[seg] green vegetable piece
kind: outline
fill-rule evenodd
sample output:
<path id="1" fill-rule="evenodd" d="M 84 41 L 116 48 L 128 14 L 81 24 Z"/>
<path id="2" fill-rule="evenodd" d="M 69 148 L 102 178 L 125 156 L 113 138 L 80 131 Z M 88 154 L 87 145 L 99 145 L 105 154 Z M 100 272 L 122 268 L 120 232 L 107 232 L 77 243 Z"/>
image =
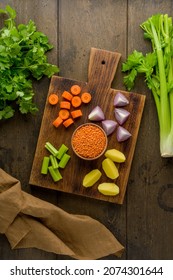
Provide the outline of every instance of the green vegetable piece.
<path id="1" fill-rule="evenodd" d="M 65 168 L 67 164 L 70 159 L 70 154 L 69 156 L 66 152 L 62 157 L 59 163 L 59 167 L 61 168 Z"/>
<path id="2" fill-rule="evenodd" d="M 141 73 L 144 75 L 145 81 L 148 87 L 152 92 L 157 111 L 160 133 L 160 153 L 162 157 L 173 157 L 173 86 L 173 47 L 172 43 L 173 39 L 173 28 L 172 17 L 169 17 L 168 14 L 158 14 L 153 15 L 140 25 L 144 32 L 144 38 L 150 40 L 152 52 L 144 55 L 140 52 L 136 51 L 129 55 L 126 62 L 122 65 L 122 71 L 124 72 L 128 71 L 128 74 L 124 78 L 124 82 L 128 90 L 131 90 L 134 85 L 135 80 L 138 74 L 141 75 Z"/>
<path id="3" fill-rule="evenodd" d="M 60 160 L 64 154 L 68 151 L 68 147 L 64 144 L 63 143 L 59 149 L 58 153 L 57 158 Z"/>
<path id="4" fill-rule="evenodd" d="M 58 164 L 56 157 L 52 155 L 50 155 L 50 159 L 53 169 L 57 169 L 59 165 Z"/>
<path id="5" fill-rule="evenodd" d="M 102 163 L 102 167 L 107 177 L 111 179 L 116 179 L 119 175 L 119 174 L 118 170 L 116 166 L 112 160 L 108 158 L 107 158 L 103 160 Z"/>
<path id="6" fill-rule="evenodd" d="M 49 166 L 48 169 L 51 176 L 54 182 L 58 182 L 61 178 L 62 180 L 62 177 L 58 169 L 53 169 L 53 167 L 51 166 Z"/>
<path id="7" fill-rule="evenodd" d="M 120 163 L 125 162 L 126 158 L 124 154 L 118 150 L 114 149 L 110 149 L 105 152 L 105 157 L 109 158 L 110 159 L 115 162 Z"/>
<path id="8" fill-rule="evenodd" d="M 50 161 L 49 157 L 44 156 L 46 157 L 43 158 L 41 170 L 41 174 L 47 175 L 48 171 L 49 161 Z"/>
<path id="9" fill-rule="evenodd" d="M 8 5 L 6 5 L 5 9 L 0 9 L 0 16 L 6 14 L 2 19 L 4 19 L 4 24 L 0 31 L 0 82 L 0 120 L 8 119 L 14 116 L 15 108 L 19 109 L 21 114 L 34 113 L 39 110 L 34 102 L 34 94 L 32 82 L 34 78 L 38 80 L 42 78 L 45 75 L 50 77 L 59 71 L 58 67 L 49 63 L 47 58 L 46 53 L 54 47 L 49 42 L 48 37 L 43 33 L 38 31 L 35 23 L 31 20 L 26 24 L 16 24 L 16 11 Z"/>
<path id="10" fill-rule="evenodd" d="M 98 189 L 98 191 L 104 195 L 111 196 L 115 196 L 119 194 L 119 188 L 116 184 L 112 183 L 108 183 L 107 182 L 99 184 Z"/>
<path id="11" fill-rule="evenodd" d="M 83 186 L 86 187 L 90 187 L 94 185 L 100 178 L 102 174 L 100 171 L 101 170 L 95 169 L 91 171 L 87 174 L 85 176 L 83 180 Z"/>
<path id="12" fill-rule="evenodd" d="M 46 142 L 45 147 L 53 156 L 57 157 L 58 153 L 58 151 L 50 142 Z"/>

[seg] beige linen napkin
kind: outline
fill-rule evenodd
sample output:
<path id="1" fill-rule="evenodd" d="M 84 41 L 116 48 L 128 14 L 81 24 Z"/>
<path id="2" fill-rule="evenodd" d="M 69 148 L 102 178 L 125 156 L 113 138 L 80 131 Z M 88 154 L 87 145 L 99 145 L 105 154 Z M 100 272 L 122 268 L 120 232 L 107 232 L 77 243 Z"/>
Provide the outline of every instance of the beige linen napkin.
<path id="1" fill-rule="evenodd" d="M 96 220 L 88 216 L 70 214 L 52 204 L 37 198 L 21 190 L 21 185 L 19 181 L 0 169 L 0 233 L 5 234 L 10 244 L 12 249 L 17 248 L 36 248 L 51 252 L 58 254 L 68 255 L 76 259 L 96 259 L 113 254 L 119 257 L 122 255 L 124 248 L 107 228 L 102 224 Z"/>

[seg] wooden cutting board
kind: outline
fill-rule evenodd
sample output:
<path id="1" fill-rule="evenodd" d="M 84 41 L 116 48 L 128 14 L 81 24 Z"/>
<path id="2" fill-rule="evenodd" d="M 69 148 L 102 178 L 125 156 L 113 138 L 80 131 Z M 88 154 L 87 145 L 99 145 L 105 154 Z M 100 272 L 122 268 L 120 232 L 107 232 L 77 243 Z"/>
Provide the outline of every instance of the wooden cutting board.
<path id="1" fill-rule="evenodd" d="M 52 93 L 57 93 L 60 98 L 62 93 L 65 90 L 69 91 L 72 85 L 77 84 L 81 86 L 82 92 L 87 91 L 92 94 L 92 100 L 90 104 L 81 106 L 83 116 L 67 129 L 63 125 L 56 129 L 52 124 L 53 120 L 58 116 L 59 104 L 52 106 L 46 101 L 44 112 L 39 135 L 29 182 L 32 185 L 78 195 L 85 196 L 96 199 L 122 204 L 124 199 L 136 143 L 146 96 L 131 92 L 121 91 L 129 100 L 129 104 L 125 107 L 130 113 L 130 115 L 123 127 L 127 129 L 133 136 L 126 141 L 119 143 L 116 141 L 116 132 L 109 136 L 108 137 L 108 149 L 115 148 L 122 151 L 126 157 L 125 163 L 119 164 L 119 176 L 115 181 L 120 188 L 120 195 L 113 197 L 104 196 L 97 191 L 97 184 L 90 188 L 83 188 L 82 183 L 83 177 L 90 171 L 93 169 L 98 168 L 102 171 L 102 176 L 99 182 L 112 182 L 112 180 L 107 179 L 101 166 L 101 162 L 105 157 L 103 156 L 97 160 L 93 161 L 85 161 L 77 157 L 73 152 L 71 146 L 71 136 L 76 127 L 88 121 L 88 114 L 96 105 L 100 106 L 105 114 L 106 119 L 110 119 L 115 120 L 113 102 L 115 96 L 119 90 L 113 89 L 111 87 L 112 80 L 114 78 L 121 54 L 104 50 L 93 48 L 91 48 L 88 73 L 88 82 L 84 82 L 63 78 L 65 77 L 53 76 L 51 79 L 48 96 Z M 69 154 L 71 155 L 71 159 L 65 169 L 60 171 L 64 178 L 55 184 L 50 176 L 50 175 L 45 176 L 40 173 L 43 156 L 49 155 L 44 146 L 46 142 L 52 143 L 55 147 L 59 148 L 63 142 L 69 149 Z M 97 122 L 97 124 L 102 124 Z"/>

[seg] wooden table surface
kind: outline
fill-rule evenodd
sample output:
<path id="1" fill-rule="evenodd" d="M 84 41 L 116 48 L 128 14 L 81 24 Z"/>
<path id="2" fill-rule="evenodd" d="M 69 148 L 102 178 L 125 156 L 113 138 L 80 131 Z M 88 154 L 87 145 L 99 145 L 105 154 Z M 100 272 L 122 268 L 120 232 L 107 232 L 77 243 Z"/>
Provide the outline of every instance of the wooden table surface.
<path id="1" fill-rule="evenodd" d="M 0 124 L 0 167 L 21 181 L 23 190 L 52 203 L 71 213 L 88 215 L 102 222 L 117 238 L 126 247 L 122 258 L 131 260 L 140 259 L 173 259 L 173 159 L 161 159 L 159 148 L 159 130 L 155 106 L 152 96 L 145 84 L 143 78 L 138 79 L 133 91 L 146 95 L 146 101 L 128 184 L 126 195 L 123 205 L 119 205 L 87 198 L 31 186 L 28 184 L 42 118 L 50 80 L 46 77 L 38 82 L 34 82 L 34 89 L 36 93 L 35 100 L 39 107 L 39 111 L 36 116 L 22 116 L 17 113 L 14 118 Z M 133 0 L 51 0 L 2 0 L 0 6 L 4 8 L 7 3 L 17 10 L 17 23 L 27 23 L 30 19 L 34 20 L 39 30 L 49 36 L 50 42 L 54 45 L 54 49 L 48 54 L 49 62 L 59 65 L 60 71 L 59 75 L 64 77 L 87 82 L 88 66 L 88 61 L 91 47 L 120 52 L 122 56 L 112 86 L 113 88 L 125 90 L 123 83 L 123 76 L 121 72 L 121 64 L 134 49 L 144 52 L 150 51 L 150 44 L 143 39 L 143 32 L 138 25 L 144 21 L 153 14 L 160 12 L 173 16 L 173 0 L 155 0 L 151 1 Z M 21 249 L 11 250 L 5 235 L 0 235 L 0 259 L 4 260 L 13 259 L 71 259 L 67 256 L 57 255 L 34 249 Z M 116 259 L 116 256 L 108 256 L 103 259 Z M 3 23 L 0 19 L 0 28 Z"/>

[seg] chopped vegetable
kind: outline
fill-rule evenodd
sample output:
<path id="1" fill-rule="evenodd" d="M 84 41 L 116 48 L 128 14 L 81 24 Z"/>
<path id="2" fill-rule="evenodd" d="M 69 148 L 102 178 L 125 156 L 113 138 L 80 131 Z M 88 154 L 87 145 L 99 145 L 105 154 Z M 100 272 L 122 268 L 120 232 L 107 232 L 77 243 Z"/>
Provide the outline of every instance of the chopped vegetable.
<path id="1" fill-rule="evenodd" d="M 53 169 L 57 169 L 58 167 L 58 163 L 56 157 L 52 155 L 50 155 L 50 158 L 49 156 L 51 163 L 51 164 L 53 168 Z"/>
<path id="2" fill-rule="evenodd" d="M 104 182 L 106 183 L 102 183 L 98 185 L 98 191 L 104 195 L 111 196 L 115 196 L 119 194 L 119 187 L 114 183 L 110 183 Z"/>
<path id="3" fill-rule="evenodd" d="M 57 157 L 59 152 L 58 151 L 50 142 L 46 142 L 45 147 L 53 156 Z"/>
<path id="4" fill-rule="evenodd" d="M 71 118 L 69 118 L 63 122 L 63 125 L 67 128 L 74 123 L 73 119 Z"/>
<path id="5" fill-rule="evenodd" d="M 65 120 L 69 118 L 70 114 L 68 110 L 66 109 L 61 109 L 59 112 L 59 117 L 63 120 Z"/>
<path id="6" fill-rule="evenodd" d="M 46 53 L 54 47 L 48 42 L 48 37 L 37 29 L 35 23 L 31 20 L 26 24 L 21 24 L 17 25 L 15 21 L 16 17 L 16 11 L 7 5 L 5 9 L 0 9 L 0 13 L 7 17 L 4 22 L 4 26 L 0 31 L 0 82 L 0 120 L 8 119 L 14 116 L 15 110 L 18 107 L 21 114 L 34 113 L 39 110 L 33 100 L 34 94 L 32 83 L 33 78 L 40 80 L 45 75 L 50 77 L 59 71 L 58 67 L 48 63 Z"/>
<path id="7" fill-rule="evenodd" d="M 117 138 L 118 142 L 122 142 L 130 138 L 131 137 L 131 133 L 127 130 L 121 126 L 120 125 L 117 129 Z"/>
<path id="8" fill-rule="evenodd" d="M 86 187 L 90 187 L 94 185 L 100 178 L 102 174 L 100 171 L 101 170 L 95 169 L 91 171 L 87 174 L 85 176 L 83 180 L 83 186 Z"/>
<path id="9" fill-rule="evenodd" d="M 117 126 L 117 122 L 116 122 L 112 120 L 103 120 L 102 122 L 102 126 L 107 135 L 107 136 L 113 133 L 115 130 Z"/>
<path id="10" fill-rule="evenodd" d="M 80 97 L 78 96 L 74 96 L 71 101 L 72 106 L 75 108 L 79 107 L 81 105 L 82 101 Z"/>
<path id="11" fill-rule="evenodd" d="M 123 125 L 126 121 L 128 118 L 130 114 L 131 113 L 126 110 L 121 108 L 115 108 L 114 113 L 115 113 L 115 117 L 117 121 L 120 125 Z"/>
<path id="12" fill-rule="evenodd" d="M 79 108 L 78 110 L 71 111 L 71 116 L 72 114 L 73 119 L 75 119 L 82 116 L 82 112 Z"/>
<path id="13" fill-rule="evenodd" d="M 101 121 L 105 119 L 104 113 L 103 113 L 102 109 L 98 106 L 96 106 L 90 113 L 88 116 L 88 119 L 92 121 Z"/>
<path id="14" fill-rule="evenodd" d="M 60 103 L 60 107 L 61 109 L 65 109 L 70 110 L 71 104 L 69 101 L 61 101 Z"/>
<path id="15" fill-rule="evenodd" d="M 70 101 L 71 101 L 73 96 L 70 92 L 66 91 L 65 90 L 62 94 L 62 97 L 67 100 Z"/>
<path id="16" fill-rule="evenodd" d="M 83 94 L 82 92 L 81 98 L 82 102 L 86 104 L 88 104 L 91 100 L 92 98 L 90 93 L 86 92 L 84 92 Z"/>
<path id="17" fill-rule="evenodd" d="M 62 118 L 59 116 L 53 121 L 52 125 L 53 124 L 56 128 L 60 126 L 63 122 Z"/>
<path id="18" fill-rule="evenodd" d="M 64 169 L 66 166 L 71 157 L 70 158 L 70 154 L 69 156 L 66 152 L 61 158 L 61 159 L 59 163 L 59 167 Z"/>
<path id="19" fill-rule="evenodd" d="M 52 178 L 54 182 L 57 182 L 62 179 L 62 175 L 60 173 L 58 169 L 53 169 L 53 167 L 51 166 L 49 166 L 48 169 Z"/>
<path id="20" fill-rule="evenodd" d="M 78 85 L 73 85 L 70 90 L 72 91 L 70 92 L 74 95 L 79 95 L 81 91 L 81 87 Z"/>
<path id="21" fill-rule="evenodd" d="M 111 179 L 116 179 L 119 175 L 119 174 L 118 170 L 116 166 L 112 160 L 108 158 L 107 158 L 103 160 L 102 163 L 102 167 L 107 177 Z"/>
<path id="22" fill-rule="evenodd" d="M 110 149 L 105 152 L 105 157 L 109 158 L 110 159 L 115 162 L 120 163 L 125 162 L 126 158 L 124 154 L 120 151 L 115 149 Z"/>
<path id="23" fill-rule="evenodd" d="M 63 143 L 59 149 L 58 153 L 57 158 L 60 160 L 64 154 L 68 151 L 68 147 L 64 144 Z"/>
<path id="24" fill-rule="evenodd" d="M 151 40 L 152 52 L 145 55 L 142 54 L 142 52 L 135 51 L 131 54 L 129 56 L 127 60 L 123 65 L 122 70 L 124 72 L 129 71 L 128 75 L 124 77 L 124 82 L 129 91 L 134 85 L 134 82 L 137 75 L 143 73 L 148 87 L 152 92 L 156 107 L 157 111 L 159 124 L 160 128 L 160 152 L 162 157 L 173 157 L 173 62 L 173 47 L 172 43 L 173 39 L 173 30 L 172 17 L 169 17 L 168 14 L 157 14 L 152 16 L 145 21 L 140 26 L 144 31 L 144 38 Z"/>
<path id="25" fill-rule="evenodd" d="M 115 107 L 121 107 L 125 106 L 129 104 L 129 100 L 120 92 L 119 92 L 115 95 L 114 102 L 115 103 L 113 103 Z"/>
<path id="26" fill-rule="evenodd" d="M 49 161 L 50 161 L 49 157 L 46 156 L 43 158 L 41 170 L 41 174 L 47 175 L 48 171 Z"/>
<path id="27" fill-rule="evenodd" d="M 57 104 L 59 99 L 57 94 L 50 94 L 48 98 L 49 104 L 54 105 L 56 105 Z"/>

